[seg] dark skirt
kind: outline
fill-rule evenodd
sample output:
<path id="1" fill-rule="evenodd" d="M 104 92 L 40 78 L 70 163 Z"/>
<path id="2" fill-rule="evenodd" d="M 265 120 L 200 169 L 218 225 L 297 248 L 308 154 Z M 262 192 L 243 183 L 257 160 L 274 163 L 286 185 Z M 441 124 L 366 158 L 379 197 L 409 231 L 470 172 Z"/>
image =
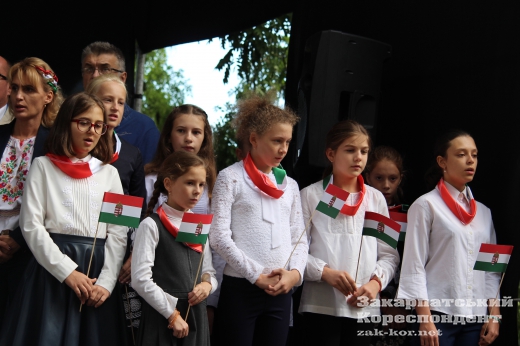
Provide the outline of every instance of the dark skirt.
<path id="1" fill-rule="evenodd" d="M 143 299 L 142 310 L 142 316 L 138 336 L 137 346 L 210 346 L 209 333 L 209 329 L 206 306 L 206 300 L 191 308 L 187 320 L 189 331 L 188 336 L 180 339 L 173 336 L 173 330 L 168 329 L 168 320 L 160 314 Z M 187 293 L 170 291 L 165 289 L 166 292 L 178 298 L 177 306 L 175 307 L 179 310 L 181 318 L 185 319 L 188 307 Z"/>
<path id="2" fill-rule="evenodd" d="M 121 299 L 117 296 L 108 298 L 100 307 L 96 308 L 84 305 L 80 313 L 79 310 L 81 302 L 76 295 L 65 283 L 61 283 L 45 269 L 33 258 L 29 264 L 22 279 L 19 290 L 9 308 L 6 322 L 2 327 L 0 334 L 0 345 L 42 345 L 57 346 L 102 345 L 113 346 L 126 344 L 124 321 L 118 311 L 123 308 Z M 60 250 L 78 264 L 77 270 L 83 273 L 87 272 L 93 242 L 93 238 L 78 236 L 50 233 L 51 237 Z M 98 277 L 104 263 L 105 239 L 97 239 L 91 266 L 89 277 L 93 278 Z"/>

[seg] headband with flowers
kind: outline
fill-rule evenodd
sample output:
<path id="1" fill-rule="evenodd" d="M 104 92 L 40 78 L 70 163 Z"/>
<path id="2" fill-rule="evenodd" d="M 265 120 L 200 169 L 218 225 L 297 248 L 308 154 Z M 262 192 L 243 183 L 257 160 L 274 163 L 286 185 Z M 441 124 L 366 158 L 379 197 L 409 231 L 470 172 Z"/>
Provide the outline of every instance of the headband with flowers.
<path id="1" fill-rule="evenodd" d="M 58 90 L 58 86 L 57 81 L 58 83 L 58 78 L 54 72 L 49 70 L 45 70 L 45 69 L 39 66 L 34 66 L 35 68 L 41 72 L 43 77 L 46 81 L 47 84 L 51 87 L 55 94 L 56 94 Z"/>

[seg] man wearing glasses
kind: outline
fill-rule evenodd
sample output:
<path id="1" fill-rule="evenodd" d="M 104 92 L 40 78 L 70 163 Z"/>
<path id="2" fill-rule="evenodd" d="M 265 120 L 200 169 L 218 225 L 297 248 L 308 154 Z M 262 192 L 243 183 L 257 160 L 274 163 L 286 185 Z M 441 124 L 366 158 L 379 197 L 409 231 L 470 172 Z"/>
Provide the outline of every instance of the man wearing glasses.
<path id="1" fill-rule="evenodd" d="M 107 42 L 94 42 L 85 47 L 82 53 L 82 70 L 83 86 L 85 90 L 91 81 L 96 77 L 102 74 L 113 73 L 118 74 L 123 82 L 126 82 L 127 74 L 125 68 L 125 60 L 123 54 L 119 48 Z M 147 116 L 134 110 L 126 103 L 123 118 L 120 124 L 115 130 L 117 134 L 131 144 L 137 147 L 141 152 L 144 164 L 151 161 L 155 153 L 159 139 L 160 134 L 153 120 Z"/>
<path id="2" fill-rule="evenodd" d="M 0 56 L 0 125 L 8 123 L 13 119 L 8 113 L 8 109 L 7 100 L 8 102 L 9 89 L 7 80 L 7 76 L 10 68 L 10 65 L 7 60 Z"/>

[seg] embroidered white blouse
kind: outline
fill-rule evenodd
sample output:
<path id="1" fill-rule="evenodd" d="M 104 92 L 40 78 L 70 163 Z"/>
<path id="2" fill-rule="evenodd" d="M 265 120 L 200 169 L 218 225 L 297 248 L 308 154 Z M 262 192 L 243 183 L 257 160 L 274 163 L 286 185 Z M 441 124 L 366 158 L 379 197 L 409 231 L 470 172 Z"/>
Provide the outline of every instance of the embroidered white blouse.
<path id="1" fill-rule="evenodd" d="M 213 192 L 212 209 L 214 216 L 209 236 L 211 245 L 223 258 L 227 263 L 224 269 L 225 275 L 247 279 L 253 285 L 261 274 L 268 274 L 275 269 L 282 268 L 288 259 L 294 247 L 298 243 L 286 270 L 297 269 L 301 277 L 297 286 L 301 284 L 307 259 L 308 246 L 305 233 L 298 244 L 299 238 L 304 229 L 299 190 L 296 182 L 287 176 L 288 183 L 283 195 L 278 199 L 274 199 L 265 195 L 253 185 L 243 167 L 244 162 L 240 161 L 219 172 Z M 276 182 L 274 175 L 270 172 L 269 177 L 272 181 Z M 271 212 L 268 216 L 266 209 Z"/>
<path id="2" fill-rule="evenodd" d="M 487 314 L 487 307 L 477 303 L 476 299 L 488 299 L 495 298 L 499 284 L 500 274 L 473 270 L 474 265 L 482 243 L 497 243 L 490 210 L 477 201 L 477 213 L 470 224 L 464 226 L 443 201 L 437 187 L 430 192 L 418 198 L 411 206 L 408 212 L 408 222 L 398 294 L 398 298 L 409 299 L 440 300 L 459 299 L 458 304 L 434 301 L 430 301 L 430 309 L 452 315 L 470 317 Z M 472 196 L 468 187 L 461 193 L 449 183 L 445 183 L 450 195 L 468 211 L 467 195 Z"/>
<path id="3" fill-rule="evenodd" d="M 140 296 L 144 299 L 158 312 L 166 318 L 170 317 L 176 307 L 178 299 L 162 290 L 153 280 L 152 275 L 152 270 L 155 260 L 155 250 L 159 242 L 159 233 L 157 225 L 155 221 L 148 216 L 141 222 L 137 231 L 132 259 L 131 268 L 132 287 L 137 291 Z M 210 294 L 214 292 L 218 285 L 215 275 L 215 269 L 213 268 L 211 251 L 209 246 L 205 246 L 201 274 L 207 273 L 210 274 L 212 288 Z M 173 225 L 178 228 L 182 221 L 182 217 L 184 213 L 173 208 L 164 203 L 162 207 L 166 215 Z"/>
<path id="4" fill-rule="evenodd" d="M 0 230 L 13 230 L 18 227 L 19 217 L 23 193 L 34 150 L 35 137 L 24 140 L 17 139 L 11 136 L 3 152 L 0 163 Z"/>
<path id="5" fill-rule="evenodd" d="M 77 268 L 77 264 L 69 257 L 62 253 L 49 235 L 49 233 L 57 233 L 90 237 L 95 235 L 104 192 L 123 194 L 121 183 L 117 170 L 110 165 L 103 165 L 100 170 L 90 177 L 82 179 L 74 179 L 64 173 L 52 163 L 48 157 L 38 157 L 33 162 L 28 176 L 24 193 L 24 202 L 21 209 L 20 224 L 23 236 L 36 259 L 42 266 L 61 282 L 65 279 Z M 122 263 L 126 247 L 127 227 L 111 224 L 99 223 L 97 238 L 106 238 L 104 265 L 96 283 L 111 292 L 115 285 Z M 88 155 L 83 161 L 87 162 L 92 158 Z"/>
<path id="6" fill-rule="evenodd" d="M 313 216 L 308 233 L 310 240 L 309 253 L 305 275 L 305 284 L 303 289 L 299 311 L 317 313 L 335 316 L 354 318 L 360 318 L 359 314 L 380 315 L 380 307 L 370 306 L 362 308 L 353 307 L 346 303 L 346 297 L 340 292 L 325 282 L 321 280 L 323 269 L 326 265 L 332 269 L 347 271 L 354 279 L 358 270 L 356 285 L 359 287 L 369 282 L 370 278 L 375 274 L 379 277 L 384 288 L 393 277 L 399 262 L 399 255 L 397 251 L 383 241 L 373 237 L 365 236 L 361 245 L 365 211 L 369 211 L 378 213 L 388 217 L 388 210 L 384 196 L 376 189 L 366 185 L 366 193 L 358 210 L 354 216 L 340 214 L 334 219 L 315 210 L 324 192 L 322 180 L 309 186 L 301 191 L 303 215 L 306 222 Z M 346 201 L 347 205 L 354 205 L 360 198 L 361 193 L 351 193 Z M 361 257 L 357 266 L 361 246 Z"/>

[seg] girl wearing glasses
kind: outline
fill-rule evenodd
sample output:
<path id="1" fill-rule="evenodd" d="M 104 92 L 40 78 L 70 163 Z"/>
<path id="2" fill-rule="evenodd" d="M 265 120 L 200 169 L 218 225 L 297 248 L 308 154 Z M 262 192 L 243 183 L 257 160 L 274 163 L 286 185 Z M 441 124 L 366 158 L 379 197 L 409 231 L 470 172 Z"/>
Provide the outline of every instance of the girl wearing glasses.
<path id="1" fill-rule="evenodd" d="M 20 218 L 22 233 L 35 258 L 29 263 L 18 291 L 8 312 L 9 316 L 0 333 L 0 344 L 11 345 L 119 345 L 124 344 L 121 320 L 117 318 L 117 299 L 109 299 L 118 277 L 126 247 L 126 227 L 98 222 L 104 192 L 123 193 L 117 169 L 108 164 L 114 158 L 110 138 L 106 135 L 107 127 L 103 104 L 98 98 L 84 93 L 79 93 L 66 99 L 59 111 L 46 143 L 47 155 L 35 160 L 27 178 Z M 88 270 L 92 252 L 92 259 L 89 276 L 85 275 Z M 97 236 L 95 247 L 92 243 Z M 80 313 L 80 304 L 84 305 Z"/>
<path id="2" fill-rule="evenodd" d="M 7 124 L 0 126 L 0 272 L 0 326 L 2 325 L 7 306 L 12 299 L 15 293 L 23 272 L 32 254 L 27 249 L 18 224 L 26 177 L 34 159 L 44 154 L 44 144 L 49 132 L 49 128 L 53 123 L 62 100 L 61 92 L 58 87 L 57 78 L 48 64 L 41 59 L 32 57 L 24 59 L 13 66 L 7 75 L 7 81 L 10 87 L 10 94 L 8 100 L 8 113 L 4 116 L 15 120 Z"/>

